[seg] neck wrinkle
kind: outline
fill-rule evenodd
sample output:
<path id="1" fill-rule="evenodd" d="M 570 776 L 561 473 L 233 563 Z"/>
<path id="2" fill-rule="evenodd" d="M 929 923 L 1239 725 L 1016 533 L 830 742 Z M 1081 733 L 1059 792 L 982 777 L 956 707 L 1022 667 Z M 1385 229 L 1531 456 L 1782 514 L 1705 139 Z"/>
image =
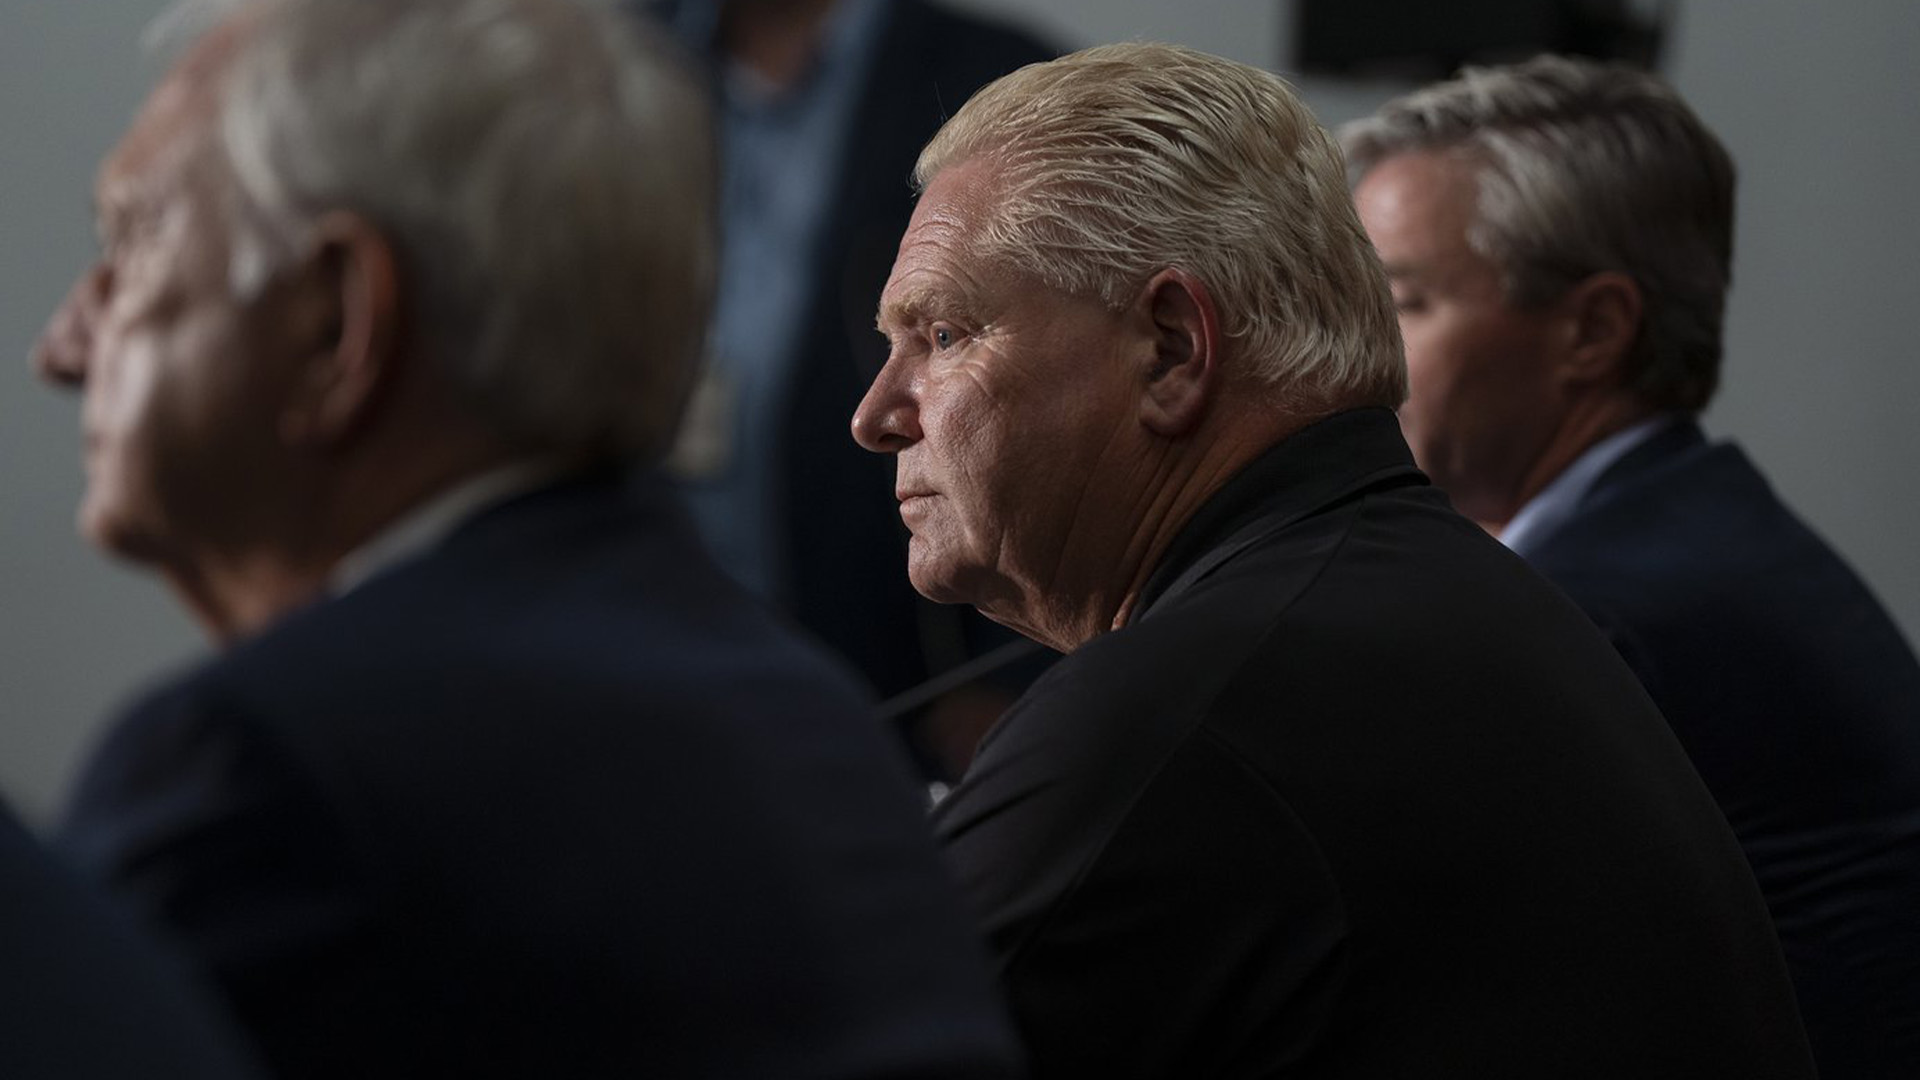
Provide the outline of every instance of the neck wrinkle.
<path id="1" fill-rule="evenodd" d="M 1176 464 L 1167 470 L 1168 476 L 1154 482 L 1154 496 L 1142 524 L 1126 547 L 1127 584 L 1112 607 L 1112 616 L 1105 631 L 1121 630 L 1131 618 L 1145 587 L 1186 525 L 1230 480 L 1268 448 L 1305 424 L 1288 421 L 1271 421 L 1252 431 L 1246 423 L 1225 425 L 1220 430 L 1198 432 L 1185 444 L 1199 449 L 1199 458 L 1186 467 Z"/>
<path id="2" fill-rule="evenodd" d="M 185 551 L 160 563 L 162 573 L 212 640 L 226 648 L 263 631 L 291 613 L 327 594 L 333 572 L 349 554 L 442 490 L 507 460 L 503 447 L 484 440 L 450 438 L 434 447 L 415 447 L 406 465 L 395 467 L 392 454 L 369 451 L 343 461 L 313 481 L 308 499 L 296 501 L 300 511 L 280 522 L 271 532 L 228 550 Z"/>
<path id="3" fill-rule="evenodd" d="M 168 564 L 162 574 L 209 638 L 220 648 L 230 648 L 325 594 L 327 565 L 288 554 L 220 557 L 208 556 Z"/>

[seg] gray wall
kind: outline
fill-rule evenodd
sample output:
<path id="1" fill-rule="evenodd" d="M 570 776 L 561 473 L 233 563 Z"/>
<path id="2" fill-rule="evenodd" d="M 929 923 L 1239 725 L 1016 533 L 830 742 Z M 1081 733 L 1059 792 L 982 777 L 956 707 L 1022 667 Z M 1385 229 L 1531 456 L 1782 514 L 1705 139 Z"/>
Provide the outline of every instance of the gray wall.
<path id="1" fill-rule="evenodd" d="M 1695 0 L 1683 7 L 1667 73 L 1729 144 L 1742 169 L 1741 218 L 1725 392 L 1708 417 L 1712 430 L 1745 442 L 1787 496 L 1859 566 L 1912 636 L 1920 627 L 1920 566 L 1909 552 L 1920 515 L 1909 414 L 1920 397 L 1920 366 L 1904 342 L 1903 305 L 1920 277 L 1912 252 L 1920 251 L 1920 133 L 1912 118 L 1920 77 L 1911 55 L 1920 42 L 1920 5 L 1903 0 Z M 5 164 L 0 213 L 0 354 L 13 358 L 0 387 L 0 788 L 30 817 L 47 813 L 101 719 L 139 687 L 202 649 L 195 631 L 157 584 L 88 553 L 72 537 L 72 516 L 81 488 L 74 399 L 38 387 L 23 368 L 33 335 L 92 251 L 88 193 L 93 167 L 135 108 L 152 74 L 135 43 L 157 0 L 13 0 L 0 26 L 0 148 Z M 967 6 L 1011 13 L 1073 45 L 1120 39 L 1172 40 L 1283 71 L 1292 5 L 1274 0 L 1050 0 L 967 0 Z M 1300 82 L 1303 91 L 1329 124 L 1360 115 L 1399 88 Z"/>
<path id="2" fill-rule="evenodd" d="M 137 47 L 143 27 L 161 5 L 155 0 L 10 0 L 0 24 L 0 294 L 0 790 L 27 816 L 44 816 L 101 719 L 144 681 L 199 649 L 196 632 L 155 582 L 109 564 L 74 539 L 73 514 L 82 488 L 76 398 L 44 389 L 26 370 L 27 353 L 43 321 L 92 254 L 91 181 L 96 161 L 115 140 L 148 86 L 151 70 Z"/>

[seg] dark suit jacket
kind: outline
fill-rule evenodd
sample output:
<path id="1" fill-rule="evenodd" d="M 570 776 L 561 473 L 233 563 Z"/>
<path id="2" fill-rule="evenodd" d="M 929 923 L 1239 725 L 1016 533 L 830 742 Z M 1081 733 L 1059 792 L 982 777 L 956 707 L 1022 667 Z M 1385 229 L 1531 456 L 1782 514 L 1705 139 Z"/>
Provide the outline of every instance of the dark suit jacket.
<path id="1" fill-rule="evenodd" d="M 734 590 L 705 559 L 661 483 L 599 474 L 508 502 L 472 520 L 436 549 L 292 617 L 147 700 L 118 726 L 84 773 L 63 834 L 68 850 L 200 958 L 281 1075 L 351 1077 L 947 1077 L 1008 1075 L 1012 1040 L 934 850 L 902 757 L 850 681 Z"/>
<path id="2" fill-rule="evenodd" d="M 256 1075 L 242 1054 L 242 1042 L 200 986 L 190 983 L 186 968 L 137 933 L 66 868 L 57 865 L 5 810 L 0 806 L 0 1075 L 10 1080 L 241 1080 Z"/>
<path id="3" fill-rule="evenodd" d="M 1340 413 L 1289 438 L 1232 480 L 1190 521 L 1153 575 L 1129 624 L 1065 657 L 1010 711 L 937 815 L 936 826 L 981 916 L 1039 1076 L 1374 1078 L 1809 1078 L 1812 1067 L 1766 910 L 1726 823 L 1636 680 L 1576 608 L 1447 504 L 1416 470 L 1389 410 Z"/>
<path id="4" fill-rule="evenodd" d="M 1661 708 L 1739 836 L 1771 907 L 1823 1078 L 1920 1078 L 1920 665 L 1880 605 L 1842 560 L 1785 507 L 1737 447 L 1707 444 L 1698 426 L 1687 422 L 1659 433 L 1604 472 L 1563 529 L 1543 538 L 1527 557 L 1574 598 L 1608 634 Z"/>
<path id="5" fill-rule="evenodd" d="M 920 151 L 933 134 L 979 87 L 1020 66 L 1053 57 L 1056 51 L 1021 31 L 920 0 L 889 0 L 813 261 L 805 324 L 789 331 L 802 337 L 781 439 L 784 542 L 794 574 L 792 612 L 805 627 L 854 664 L 884 697 L 891 697 L 1010 637 L 968 609 L 932 604 L 915 594 L 906 575 L 907 534 L 897 514 L 892 457 L 864 452 L 849 436 L 851 414 L 885 361 L 886 345 L 874 329 L 876 307 L 916 200 L 910 178 Z M 671 18 L 675 3 L 651 5 L 656 13 Z"/>

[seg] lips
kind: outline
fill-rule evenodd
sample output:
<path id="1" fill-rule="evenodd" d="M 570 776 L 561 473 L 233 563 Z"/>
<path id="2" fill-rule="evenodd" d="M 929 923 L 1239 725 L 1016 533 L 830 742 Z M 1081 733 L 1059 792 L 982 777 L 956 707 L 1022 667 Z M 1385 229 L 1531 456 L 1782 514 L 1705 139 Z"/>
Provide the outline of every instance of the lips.
<path id="1" fill-rule="evenodd" d="M 914 516 L 926 506 L 933 496 L 933 492 L 921 491 L 896 491 L 896 497 L 899 503 L 899 512 L 903 518 Z"/>

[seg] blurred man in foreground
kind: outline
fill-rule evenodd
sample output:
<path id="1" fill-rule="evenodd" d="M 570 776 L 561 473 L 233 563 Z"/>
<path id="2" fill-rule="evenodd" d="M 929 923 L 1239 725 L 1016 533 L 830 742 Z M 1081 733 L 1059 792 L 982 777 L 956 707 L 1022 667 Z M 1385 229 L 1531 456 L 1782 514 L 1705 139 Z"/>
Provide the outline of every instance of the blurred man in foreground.
<path id="1" fill-rule="evenodd" d="M 1566 590 L 1609 635 L 1666 716 L 1740 838 L 1774 916 L 1822 1076 L 1829 1080 L 1920 1076 L 1920 666 L 1881 606 L 1840 558 L 1783 504 L 1737 446 L 1708 443 L 1696 419 L 1718 384 L 1733 232 L 1734 168 L 1724 148 L 1668 86 L 1634 69 L 1548 57 L 1506 69 L 1481 69 L 1399 100 L 1345 130 L 1360 213 L 1387 267 L 1406 344 L 1413 394 L 1399 415 L 1417 460 L 1457 505 Z"/>
<path id="2" fill-rule="evenodd" d="M 241 1048 L 244 1044 L 206 994 L 168 954 L 133 929 L 92 890 L 49 856 L 4 806 L 0 804 L 0 1075 L 12 1080 L 239 1080 L 255 1076 Z"/>
<path id="3" fill-rule="evenodd" d="M 700 93 L 654 44 L 614 16 L 567 0 L 286 0 L 242 5 L 199 41 L 160 85 L 102 171 L 98 192 L 105 252 L 52 322 L 38 359 L 49 378 L 82 388 L 88 477 L 81 527 L 94 542 L 165 574 L 228 652 L 149 697 L 116 727 L 85 771 L 62 833 L 70 852 L 200 959 L 278 1073 L 287 1076 L 961 1077 L 1010 1075 L 1011 1038 L 920 819 L 906 767 L 850 682 L 723 581 L 649 470 L 672 431 L 698 349 L 712 276 L 711 151 Z"/>
<path id="4" fill-rule="evenodd" d="M 1386 283 L 1349 202 L 1339 151 L 1281 80 L 1248 67 L 1174 47 L 1134 45 L 1091 50 L 1004 77 L 977 95 L 938 134 L 918 162 L 924 191 L 879 307 L 892 353 L 852 422 L 863 445 L 896 456 L 911 580 L 927 596 L 966 603 L 1069 654 L 1011 709 L 937 815 L 937 827 L 981 917 L 1039 1075 L 1127 1077 L 1810 1077 L 1804 1040 L 1764 907 L 1725 823 L 1631 674 L 1575 609 L 1426 486 L 1394 422 L 1406 377 Z"/>

